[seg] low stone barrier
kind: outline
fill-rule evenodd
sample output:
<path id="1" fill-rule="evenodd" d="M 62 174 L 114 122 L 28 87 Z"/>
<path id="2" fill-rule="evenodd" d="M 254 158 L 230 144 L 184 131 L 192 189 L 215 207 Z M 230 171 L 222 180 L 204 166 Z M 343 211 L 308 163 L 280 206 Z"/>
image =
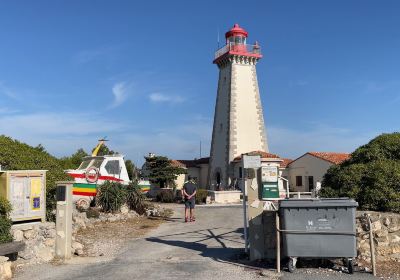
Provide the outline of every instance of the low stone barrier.
<path id="1" fill-rule="evenodd" d="M 372 224 L 373 236 L 375 247 L 375 253 L 378 260 L 391 260 L 400 261 L 400 214 L 383 212 L 363 211 L 357 211 L 356 224 L 357 222 L 357 247 L 358 257 L 363 260 L 370 261 L 370 247 L 368 222 L 364 215 L 365 214 L 369 214 L 371 218 Z"/>

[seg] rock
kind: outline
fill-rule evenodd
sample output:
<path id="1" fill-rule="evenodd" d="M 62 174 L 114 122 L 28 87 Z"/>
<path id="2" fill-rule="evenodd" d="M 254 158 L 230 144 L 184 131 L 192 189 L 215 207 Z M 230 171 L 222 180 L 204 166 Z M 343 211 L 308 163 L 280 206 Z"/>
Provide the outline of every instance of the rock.
<path id="1" fill-rule="evenodd" d="M 121 210 L 121 213 L 125 215 L 129 213 L 129 209 L 127 205 L 124 205 L 122 206 L 120 212 Z"/>
<path id="2" fill-rule="evenodd" d="M 83 249 L 76 249 L 74 253 L 75 254 L 79 256 L 82 256 L 84 253 Z"/>
<path id="3" fill-rule="evenodd" d="M 391 223 L 389 218 L 387 217 L 383 219 L 383 224 L 388 227 L 390 224 Z"/>
<path id="4" fill-rule="evenodd" d="M 55 239 L 46 239 L 44 243 L 45 246 L 51 247 L 55 246 Z"/>
<path id="5" fill-rule="evenodd" d="M 24 238 L 24 234 L 22 230 L 19 230 L 17 229 L 13 231 L 13 237 L 14 241 L 22 241 Z"/>
<path id="6" fill-rule="evenodd" d="M 7 262 L 9 259 L 9 258 L 4 256 L 0 256 L 0 264 Z"/>
<path id="7" fill-rule="evenodd" d="M 7 280 L 12 278 L 11 262 L 5 262 L 1 264 L 0 265 L 0 280 Z"/>
<path id="8" fill-rule="evenodd" d="M 375 236 L 379 238 L 386 237 L 388 236 L 388 231 L 381 229 L 382 230 L 378 230 L 375 232 Z"/>
<path id="9" fill-rule="evenodd" d="M 53 257 L 54 250 L 48 247 L 40 247 L 37 251 L 37 257 L 42 260 L 46 262 L 52 261 Z"/>
<path id="10" fill-rule="evenodd" d="M 39 233 L 35 230 L 31 229 L 24 231 L 24 237 L 29 240 L 32 239 L 36 238 L 38 234 Z"/>
<path id="11" fill-rule="evenodd" d="M 382 225 L 380 221 L 378 220 L 372 223 L 372 227 L 374 231 L 377 231 L 382 229 Z"/>
<path id="12" fill-rule="evenodd" d="M 391 243 L 396 243 L 400 242 L 400 237 L 397 235 L 392 235 L 391 238 Z"/>
<path id="13" fill-rule="evenodd" d="M 35 255 L 32 250 L 28 249 L 23 250 L 25 251 L 19 252 L 18 256 L 23 259 L 26 260 L 30 260 L 34 258 L 35 256 Z"/>
<path id="14" fill-rule="evenodd" d="M 399 225 L 395 225 L 393 224 L 389 227 L 388 228 L 388 232 L 391 233 L 396 232 L 400 230 L 400 226 Z"/>
<path id="15" fill-rule="evenodd" d="M 110 217 L 106 219 L 108 220 L 106 221 L 111 222 L 115 222 L 119 219 L 116 217 Z"/>
<path id="16" fill-rule="evenodd" d="M 80 243 L 76 241 L 72 242 L 72 246 L 71 244 L 72 249 L 76 250 L 75 251 L 80 249 L 83 250 L 83 246 L 84 248 L 83 244 Z"/>

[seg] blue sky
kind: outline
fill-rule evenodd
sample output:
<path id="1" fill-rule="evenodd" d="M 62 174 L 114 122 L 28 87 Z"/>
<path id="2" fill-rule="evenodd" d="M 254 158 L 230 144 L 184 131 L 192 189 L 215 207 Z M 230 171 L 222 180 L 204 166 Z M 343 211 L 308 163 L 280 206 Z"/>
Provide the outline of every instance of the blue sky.
<path id="1" fill-rule="evenodd" d="M 34 145 L 41 143 L 50 153 L 61 156 L 70 154 L 79 148 L 92 149 L 99 137 L 108 136 L 110 147 L 125 154 L 137 163 L 141 163 L 145 154 L 151 152 L 181 159 L 198 157 L 200 140 L 202 144 L 203 157 L 209 153 L 218 73 L 217 67 L 211 63 L 217 46 L 218 29 L 221 37 L 234 23 L 238 23 L 249 32 L 249 42 L 260 41 L 264 57 L 257 66 L 259 83 L 271 152 L 287 157 L 295 158 L 307 151 L 331 151 L 350 152 L 380 133 L 398 131 L 400 116 L 400 2 L 371 0 L 336 1 L 251 1 L 251 5 L 243 1 L 159 1 L 0 1 L 0 133 Z"/>

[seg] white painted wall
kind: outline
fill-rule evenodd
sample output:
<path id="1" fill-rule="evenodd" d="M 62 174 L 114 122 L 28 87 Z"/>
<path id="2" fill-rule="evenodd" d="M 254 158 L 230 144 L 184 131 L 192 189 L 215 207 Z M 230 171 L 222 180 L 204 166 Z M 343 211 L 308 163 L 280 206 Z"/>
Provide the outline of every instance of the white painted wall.
<path id="1" fill-rule="evenodd" d="M 306 154 L 300 158 L 289 164 L 288 169 L 290 185 L 290 190 L 295 191 L 308 192 L 309 190 L 308 182 L 307 177 L 312 175 L 314 179 L 314 189 L 316 185 L 316 182 L 322 182 L 323 177 L 328 169 L 332 164 L 326 161 L 308 154 Z M 303 183 L 301 187 L 296 187 L 296 176 L 302 176 L 302 181 Z"/>
<path id="2" fill-rule="evenodd" d="M 256 71 L 255 65 L 252 65 L 240 63 L 232 63 L 233 71 L 235 79 L 232 79 L 235 83 L 231 85 L 236 88 L 232 92 L 236 98 L 235 105 L 236 103 L 236 112 L 233 116 L 232 124 L 236 127 L 236 138 L 231 140 L 233 145 L 236 146 L 235 152 L 230 159 L 231 162 L 236 157 L 244 153 L 260 150 L 263 151 L 268 151 L 264 145 L 263 141 L 265 141 L 265 134 L 262 138 L 263 131 L 259 129 L 265 125 L 262 118 L 262 125 L 260 122 L 257 107 L 259 95 L 258 89 L 257 80 L 253 80 L 253 71 Z"/>

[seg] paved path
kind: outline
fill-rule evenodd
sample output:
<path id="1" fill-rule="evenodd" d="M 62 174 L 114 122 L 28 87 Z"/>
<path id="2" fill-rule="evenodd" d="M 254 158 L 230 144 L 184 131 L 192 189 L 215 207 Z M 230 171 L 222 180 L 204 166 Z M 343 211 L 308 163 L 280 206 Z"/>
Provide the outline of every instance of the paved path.
<path id="1" fill-rule="evenodd" d="M 198 207 L 196 213 L 197 219 L 195 223 L 185 224 L 182 219 L 183 207 L 177 207 L 174 215 L 169 221 L 150 233 L 149 237 L 133 240 L 128 243 L 123 251 L 112 261 L 88 264 L 80 263 L 54 266 L 49 264 L 25 268 L 23 272 L 16 275 L 16 279 L 163 279 L 184 279 L 189 277 L 193 279 L 241 279 L 260 279 L 259 273 L 255 270 L 239 264 L 234 259 L 243 252 L 242 226 L 242 217 L 241 208 L 237 206 L 223 207 L 207 207 Z M 324 279 L 326 275 L 322 274 L 308 275 L 299 270 L 296 274 L 285 273 L 281 279 Z M 344 274 L 326 278 L 330 279 L 371 279 L 367 274 L 350 276 Z"/>

